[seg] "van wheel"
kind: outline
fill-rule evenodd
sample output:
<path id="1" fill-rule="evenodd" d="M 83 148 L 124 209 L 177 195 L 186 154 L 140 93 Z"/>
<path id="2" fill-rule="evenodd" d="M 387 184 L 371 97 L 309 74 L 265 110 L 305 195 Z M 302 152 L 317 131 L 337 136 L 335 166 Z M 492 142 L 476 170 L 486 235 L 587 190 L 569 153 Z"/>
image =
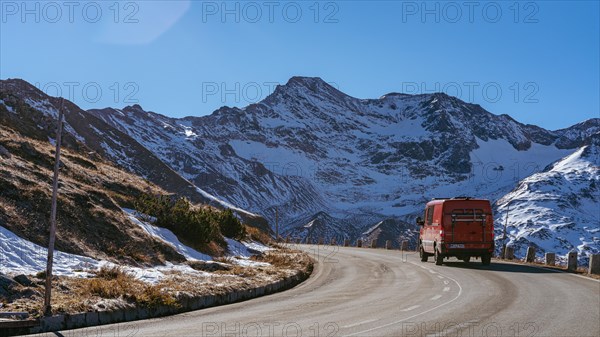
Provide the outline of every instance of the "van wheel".
<path id="1" fill-rule="evenodd" d="M 487 266 L 489 266 L 491 263 L 491 256 L 490 254 L 486 254 L 481 257 L 482 265 Z"/>
<path id="2" fill-rule="evenodd" d="M 427 253 L 425 253 L 423 248 L 421 245 L 419 250 L 420 258 L 421 262 L 426 262 L 428 261 L 428 257 Z"/>
<path id="3" fill-rule="evenodd" d="M 461 259 L 466 263 L 469 263 L 471 258 L 470 256 L 467 256 Z"/>
<path id="4" fill-rule="evenodd" d="M 443 263 L 443 255 L 439 252 L 437 248 L 435 250 L 434 256 L 435 264 L 438 265 L 442 265 Z"/>

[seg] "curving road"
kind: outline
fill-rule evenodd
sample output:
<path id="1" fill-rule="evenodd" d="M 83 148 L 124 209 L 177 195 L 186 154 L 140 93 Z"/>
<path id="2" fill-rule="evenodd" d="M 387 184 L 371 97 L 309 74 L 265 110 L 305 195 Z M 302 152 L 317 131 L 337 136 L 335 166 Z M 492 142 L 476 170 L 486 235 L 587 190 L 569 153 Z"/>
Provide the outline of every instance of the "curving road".
<path id="1" fill-rule="evenodd" d="M 420 262 L 416 254 L 396 251 L 318 246 L 299 246 L 318 260 L 314 273 L 307 281 L 288 291 L 244 302 L 162 318 L 62 332 L 64 336 L 318 336 L 575 336 L 600 336 L 600 282 L 569 274 L 514 264 L 493 261 L 491 266 L 485 268 L 477 261 L 467 264 L 452 261 L 442 266 Z"/>

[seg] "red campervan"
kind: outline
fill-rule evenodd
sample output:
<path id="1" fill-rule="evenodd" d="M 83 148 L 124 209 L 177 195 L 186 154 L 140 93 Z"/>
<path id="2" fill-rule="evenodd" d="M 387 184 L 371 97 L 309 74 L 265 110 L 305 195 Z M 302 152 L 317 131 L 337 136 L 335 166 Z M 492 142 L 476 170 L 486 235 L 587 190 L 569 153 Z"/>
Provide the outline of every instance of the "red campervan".
<path id="1" fill-rule="evenodd" d="M 457 197 L 449 199 L 445 198 L 435 199 L 427 203 L 424 219 L 417 218 L 417 223 L 420 227 L 419 248 L 421 261 L 426 262 L 429 256 L 433 255 L 437 265 L 441 265 L 444 258 L 453 256 L 466 262 L 472 257 L 480 257 L 483 265 L 489 265 L 494 248 L 493 219 L 491 206 L 489 200 L 473 199 L 466 197 Z"/>

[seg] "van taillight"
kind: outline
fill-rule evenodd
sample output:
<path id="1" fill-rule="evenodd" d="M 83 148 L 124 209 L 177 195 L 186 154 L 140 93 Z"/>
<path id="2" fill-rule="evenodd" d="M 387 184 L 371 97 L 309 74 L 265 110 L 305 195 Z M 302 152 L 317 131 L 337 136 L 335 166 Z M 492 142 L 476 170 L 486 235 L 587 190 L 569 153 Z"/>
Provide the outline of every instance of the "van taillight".
<path id="1" fill-rule="evenodd" d="M 444 238 L 444 231 L 442 230 L 440 230 L 440 237 L 443 238 Z"/>

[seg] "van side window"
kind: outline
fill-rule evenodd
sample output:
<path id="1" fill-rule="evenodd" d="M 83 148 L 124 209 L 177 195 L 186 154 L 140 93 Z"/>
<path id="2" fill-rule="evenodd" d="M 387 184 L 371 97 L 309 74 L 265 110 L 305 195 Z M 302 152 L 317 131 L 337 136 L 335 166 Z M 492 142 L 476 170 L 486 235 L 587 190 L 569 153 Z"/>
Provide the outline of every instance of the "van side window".
<path id="1" fill-rule="evenodd" d="M 435 207 L 431 206 L 427 208 L 426 215 L 426 225 L 432 225 L 433 216 L 434 208 Z"/>

